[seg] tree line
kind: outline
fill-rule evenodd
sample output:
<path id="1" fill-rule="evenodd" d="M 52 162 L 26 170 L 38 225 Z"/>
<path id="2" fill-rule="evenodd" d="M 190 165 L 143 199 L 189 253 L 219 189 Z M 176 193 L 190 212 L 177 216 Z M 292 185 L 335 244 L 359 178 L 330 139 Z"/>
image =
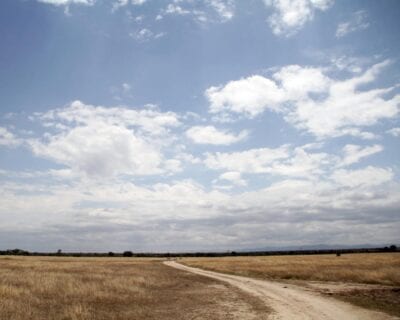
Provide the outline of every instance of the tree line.
<path id="1" fill-rule="evenodd" d="M 378 248 L 336 249 L 308 250 L 293 250 L 271 251 L 237 251 L 215 252 L 190 252 L 172 253 L 168 252 L 164 253 L 150 253 L 143 252 L 139 253 L 130 251 L 118 252 L 64 252 L 60 249 L 55 252 L 30 252 L 22 249 L 0 250 L 0 255 L 31 256 L 52 256 L 75 257 L 142 257 L 165 258 L 194 257 L 214 257 L 237 256 L 263 256 L 286 255 L 306 255 L 329 254 L 335 254 L 337 255 L 353 253 L 369 253 L 392 252 L 400 252 L 396 245 L 392 245 Z"/>

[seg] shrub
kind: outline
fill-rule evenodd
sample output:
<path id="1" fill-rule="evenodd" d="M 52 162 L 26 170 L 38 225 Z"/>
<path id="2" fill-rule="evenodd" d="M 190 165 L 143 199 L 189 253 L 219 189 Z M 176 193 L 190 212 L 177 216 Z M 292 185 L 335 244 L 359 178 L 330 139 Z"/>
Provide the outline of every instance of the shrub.
<path id="1" fill-rule="evenodd" d="M 133 255 L 134 254 L 130 251 L 125 251 L 124 253 L 123 251 L 123 256 L 126 257 L 132 257 Z"/>

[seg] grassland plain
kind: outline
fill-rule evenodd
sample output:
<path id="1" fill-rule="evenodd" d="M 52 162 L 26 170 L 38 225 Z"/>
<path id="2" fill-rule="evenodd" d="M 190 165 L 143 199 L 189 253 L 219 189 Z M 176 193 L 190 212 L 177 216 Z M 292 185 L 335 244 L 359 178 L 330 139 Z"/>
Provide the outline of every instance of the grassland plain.
<path id="1" fill-rule="evenodd" d="M 265 319 L 270 311 L 258 300 L 230 286 L 211 279 L 177 270 L 163 265 L 160 260 L 154 259 L 120 258 L 5 257 L 0 257 L 0 320 L 51 320 L 138 319 L 209 319 L 213 320 L 228 319 Z"/>
<path id="2" fill-rule="evenodd" d="M 186 258 L 179 261 L 185 265 L 219 272 L 264 279 L 272 279 L 289 281 L 306 286 L 322 293 L 365 307 L 386 312 L 400 317 L 400 253 L 377 253 L 375 254 L 347 254 L 337 257 L 333 255 L 281 256 L 246 257 L 198 258 Z"/>

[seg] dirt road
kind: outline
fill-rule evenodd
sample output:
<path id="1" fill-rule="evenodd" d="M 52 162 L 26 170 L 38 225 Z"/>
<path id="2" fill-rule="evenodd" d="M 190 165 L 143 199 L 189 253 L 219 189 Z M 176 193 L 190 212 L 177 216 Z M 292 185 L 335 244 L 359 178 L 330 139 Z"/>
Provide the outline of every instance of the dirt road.
<path id="1" fill-rule="evenodd" d="M 235 286 L 252 295 L 258 297 L 274 310 L 269 319 L 294 320 L 300 319 L 321 320 L 351 320 L 355 319 L 364 320 L 379 320 L 400 319 L 379 312 L 371 311 L 357 307 L 335 299 L 323 296 L 311 290 L 298 286 L 272 281 L 260 280 L 238 276 L 219 273 L 185 266 L 174 261 L 166 261 L 165 264 L 171 267 L 209 277 L 223 281 Z"/>

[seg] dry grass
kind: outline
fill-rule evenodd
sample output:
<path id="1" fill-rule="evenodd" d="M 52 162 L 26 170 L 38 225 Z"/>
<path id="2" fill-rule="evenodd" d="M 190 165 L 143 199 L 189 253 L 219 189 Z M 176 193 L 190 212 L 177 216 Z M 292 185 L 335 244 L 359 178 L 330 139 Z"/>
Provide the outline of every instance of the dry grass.
<path id="1" fill-rule="evenodd" d="M 9 257 L 0 257 L 0 320 L 41 320 L 50 319 L 54 320 L 135 319 L 254 319 L 263 319 L 257 316 L 260 312 L 265 313 L 265 309 L 257 300 L 210 279 L 176 270 L 163 265 L 159 260 L 123 258 L 83 258 Z"/>
<path id="2" fill-rule="evenodd" d="M 332 291 L 328 289 L 322 290 L 320 292 L 354 304 L 362 307 L 382 311 L 400 317 L 400 253 L 377 253 L 375 254 L 346 254 L 339 257 L 332 255 L 290 256 L 242 257 L 208 258 L 188 258 L 180 261 L 187 265 L 215 271 L 264 279 L 295 280 L 300 280 L 300 284 L 305 285 L 304 281 L 323 281 L 326 287 L 330 282 L 358 283 L 365 287 L 357 286 L 358 289 L 340 289 Z"/>
<path id="3" fill-rule="evenodd" d="M 369 254 L 346 254 L 339 257 L 332 255 L 285 256 L 243 257 L 203 258 L 187 258 L 180 261 L 187 265 L 226 273 L 228 273 L 267 279 L 282 279 L 326 281 L 339 281 L 346 282 L 378 284 L 396 286 L 400 286 L 400 253 L 373 253 Z"/>
<path id="4" fill-rule="evenodd" d="M 367 289 L 361 289 L 345 290 L 336 292 L 331 294 L 333 296 L 344 301 L 349 302 L 362 307 L 375 310 L 383 311 L 387 313 L 395 316 L 400 317 L 400 292 L 399 288 L 381 288 L 371 289 L 365 288 Z"/>

